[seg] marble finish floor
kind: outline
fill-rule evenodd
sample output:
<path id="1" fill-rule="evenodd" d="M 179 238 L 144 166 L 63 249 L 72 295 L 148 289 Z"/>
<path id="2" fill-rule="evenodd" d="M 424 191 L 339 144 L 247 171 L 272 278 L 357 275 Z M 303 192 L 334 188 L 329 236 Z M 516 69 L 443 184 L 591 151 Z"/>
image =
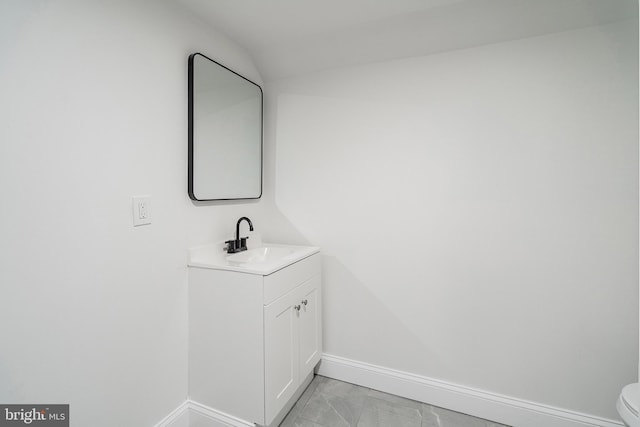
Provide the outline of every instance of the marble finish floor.
<path id="1" fill-rule="evenodd" d="M 500 424 L 411 400 L 351 384 L 320 376 L 316 376 L 279 427 L 508 427 Z"/>

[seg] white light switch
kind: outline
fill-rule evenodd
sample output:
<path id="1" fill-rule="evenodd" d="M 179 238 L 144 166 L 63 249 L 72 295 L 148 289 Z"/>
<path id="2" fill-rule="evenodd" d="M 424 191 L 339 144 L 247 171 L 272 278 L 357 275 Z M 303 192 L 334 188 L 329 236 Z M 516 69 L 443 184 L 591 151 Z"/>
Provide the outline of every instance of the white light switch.
<path id="1" fill-rule="evenodd" d="M 138 196 L 132 198 L 133 216 L 133 225 L 136 226 L 142 225 L 151 224 L 151 213 L 150 196 Z"/>

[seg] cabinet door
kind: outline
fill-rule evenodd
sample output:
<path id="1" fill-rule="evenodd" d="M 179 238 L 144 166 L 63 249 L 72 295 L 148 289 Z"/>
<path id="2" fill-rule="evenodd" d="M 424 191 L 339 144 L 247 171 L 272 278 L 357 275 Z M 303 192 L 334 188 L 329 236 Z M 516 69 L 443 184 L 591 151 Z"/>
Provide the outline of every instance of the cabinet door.
<path id="1" fill-rule="evenodd" d="M 299 312 L 296 308 L 300 303 L 294 290 L 270 304 L 264 307 L 264 323 L 265 333 L 264 337 L 265 355 L 265 424 L 269 425 L 280 410 L 295 393 L 299 385 L 298 332 L 298 322 Z"/>
<path id="2" fill-rule="evenodd" d="M 312 371 L 320 359 L 322 350 L 321 307 L 320 276 L 316 276 L 303 284 L 296 293 L 298 300 L 297 304 L 301 304 L 300 314 L 298 318 L 299 324 L 299 342 L 300 378 L 303 378 Z"/>

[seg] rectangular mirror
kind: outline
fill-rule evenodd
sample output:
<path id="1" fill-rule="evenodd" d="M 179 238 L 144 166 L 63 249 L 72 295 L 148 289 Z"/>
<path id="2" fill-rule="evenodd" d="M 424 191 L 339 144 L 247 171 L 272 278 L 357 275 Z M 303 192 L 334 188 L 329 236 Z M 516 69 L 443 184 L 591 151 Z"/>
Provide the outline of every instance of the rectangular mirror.
<path id="1" fill-rule="evenodd" d="M 260 198 L 262 193 L 262 129 L 263 91 L 258 85 L 222 65 L 199 53 L 189 55 L 188 68 L 189 83 L 188 132 L 188 190 L 190 198 L 198 201 L 248 199 Z"/>

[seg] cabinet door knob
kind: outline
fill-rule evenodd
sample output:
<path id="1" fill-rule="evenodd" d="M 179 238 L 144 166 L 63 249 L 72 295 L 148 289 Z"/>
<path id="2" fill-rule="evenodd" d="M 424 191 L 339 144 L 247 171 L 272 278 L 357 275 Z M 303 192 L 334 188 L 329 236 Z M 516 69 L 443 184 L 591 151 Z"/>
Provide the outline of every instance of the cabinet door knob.
<path id="1" fill-rule="evenodd" d="M 308 302 L 308 300 L 306 299 L 302 301 L 302 304 L 305 306 L 307 306 Z"/>
<path id="2" fill-rule="evenodd" d="M 300 311 L 301 307 L 300 305 L 295 305 L 294 307 L 296 311 Z"/>

